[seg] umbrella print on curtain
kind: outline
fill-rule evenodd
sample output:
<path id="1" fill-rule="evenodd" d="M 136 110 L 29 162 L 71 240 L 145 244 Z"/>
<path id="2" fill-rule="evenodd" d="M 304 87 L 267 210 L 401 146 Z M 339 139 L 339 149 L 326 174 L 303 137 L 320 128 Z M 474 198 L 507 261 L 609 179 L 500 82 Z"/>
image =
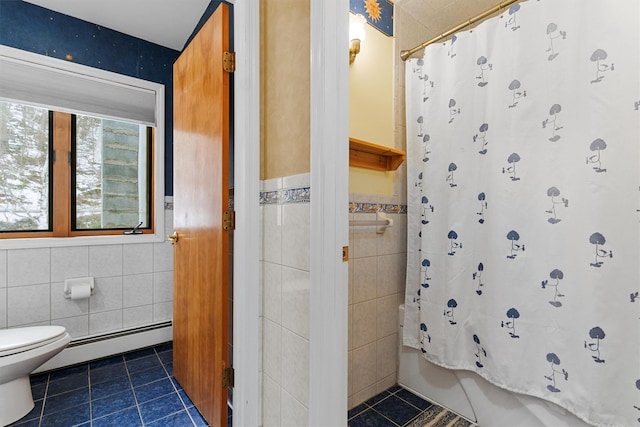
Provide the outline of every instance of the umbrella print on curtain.
<path id="1" fill-rule="evenodd" d="M 581 0 L 524 1 L 468 31 L 458 33 L 448 40 L 426 47 L 424 57 L 406 62 L 406 111 L 408 215 L 408 255 L 403 344 L 421 349 L 425 358 L 446 367 L 473 371 L 498 387 L 550 400 L 591 424 L 601 426 L 640 426 L 640 383 L 628 380 L 640 377 L 640 270 L 637 266 L 640 253 L 640 3 L 635 0 L 592 0 L 587 7 Z"/>

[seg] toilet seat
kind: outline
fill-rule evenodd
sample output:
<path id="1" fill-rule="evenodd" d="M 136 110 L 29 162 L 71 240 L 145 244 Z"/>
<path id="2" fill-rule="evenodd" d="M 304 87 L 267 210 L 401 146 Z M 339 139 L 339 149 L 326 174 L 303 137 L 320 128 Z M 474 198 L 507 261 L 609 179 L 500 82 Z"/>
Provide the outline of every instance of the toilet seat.
<path id="1" fill-rule="evenodd" d="M 32 327 L 24 327 L 13 329 L 0 330 L 0 358 L 44 346 L 63 338 L 66 334 L 65 328 L 61 326 L 36 326 Z"/>

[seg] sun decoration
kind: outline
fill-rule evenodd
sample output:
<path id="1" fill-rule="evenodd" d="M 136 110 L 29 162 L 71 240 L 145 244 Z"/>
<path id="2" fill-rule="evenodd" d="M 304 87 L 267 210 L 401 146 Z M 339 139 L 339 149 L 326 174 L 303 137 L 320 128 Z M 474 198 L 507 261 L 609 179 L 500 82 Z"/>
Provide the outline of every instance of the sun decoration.
<path id="1" fill-rule="evenodd" d="M 380 5 L 379 5 L 377 0 L 364 0 L 366 12 L 372 20 L 377 22 L 381 19 L 382 15 Z"/>

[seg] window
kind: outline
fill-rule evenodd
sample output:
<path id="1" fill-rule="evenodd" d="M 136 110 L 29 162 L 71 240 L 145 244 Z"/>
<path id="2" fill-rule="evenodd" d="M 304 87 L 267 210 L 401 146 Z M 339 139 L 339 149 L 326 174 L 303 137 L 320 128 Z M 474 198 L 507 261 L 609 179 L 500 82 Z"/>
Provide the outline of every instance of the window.
<path id="1" fill-rule="evenodd" d="M 49 160 L 52 152 L 51 140 L 52 136 L 52 116 L 46 109 L 28 106 L 15 103 L 0 102 L 0 231 L 5 232 L 30 231 L 50 231 L 52 220 L 52 211 L 49 205 L 52 191 L 52 164 Z"/>
<path id="2" fill-rule="evenodd" d="M 151 225 L 151 189 L 152 163 L 150 159 L 152 129 L 143 125 L 80 115 L 74 115 L 72 119 L 72 161 L 71 186 L 73 190 L 72 199 L 72 230 L 116 229 L 131 229 L 137 226 L 139 230 L 149 229 Z"/>
<path id="3" fill-rule="evenodd" d="M 120 233 L 137 227 L 139 231 L 151 230 L 152 196 L 152 128 L 139 124 L 84 115 L 74 115 L 11 102 L 0 102 L 0 231 L 3 237 L 14 237 L 15 233 L 38 235 L 65 236 Z"/>
<path id="4" fill-rule="evenodd" d="M 165 109 L 164 85 L 0 45 L 0 249 L 126 243 L 133 239 L 137 242 L 158 242 L 165 239 L 164 185 L 165 139 L 164 127 Z M 123 234 L 139 225 L 144 234 L 134 237 Z M 58 239 L 66 236 L 79 238 Z"/>

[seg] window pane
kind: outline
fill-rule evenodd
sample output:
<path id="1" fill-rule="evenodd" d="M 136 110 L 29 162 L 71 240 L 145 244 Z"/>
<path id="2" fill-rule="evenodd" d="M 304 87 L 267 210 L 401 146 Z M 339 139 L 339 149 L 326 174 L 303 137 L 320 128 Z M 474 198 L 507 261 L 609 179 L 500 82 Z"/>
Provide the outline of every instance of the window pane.
<path id="1" fill-rule="evenodd" d="M 0 231 L 4 232 L 50 230 L 50 164 L 49 160 L 50 130 L 49 110 L 8 102 L 0 102 Z"/>
<path id="2" fill-rule="evenodd" d="M 75 125 L 75 208 L 75 230 L 94 229 L 110 229 L 117 228 L 130 229 L 142 222 L 141 228 L 148 228 L 150 223 L 150 203 L 149 188 L 150 166 L 148 162 L 149 141 L 147 128 L 143 125 L 85 116 L 77 115 Z"/>

